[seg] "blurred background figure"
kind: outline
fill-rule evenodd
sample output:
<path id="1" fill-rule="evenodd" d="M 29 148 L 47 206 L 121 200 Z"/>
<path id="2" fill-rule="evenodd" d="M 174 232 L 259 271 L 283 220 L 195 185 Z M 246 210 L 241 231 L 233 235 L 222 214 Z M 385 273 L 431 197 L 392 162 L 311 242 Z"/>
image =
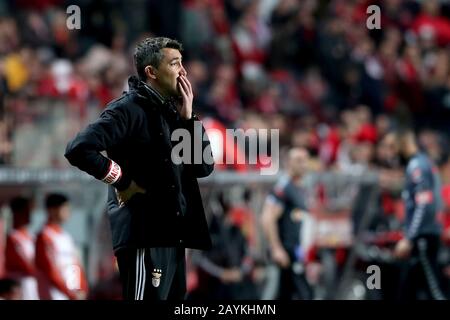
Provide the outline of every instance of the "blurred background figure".
<path id="1" fill-rule="evenodd" d="M 406 165 L 406 179 L 403 194 L 406 209 L 404 238 L 400 240 L 395 248 L 395 256 L 401 259 L 407 259 L 400 280 L 400 299 L 429 299 L 441 300 L 446 299 L 440 287 L 441 277 L 438 265 L 438 254 L 441 244 L 442 227 L 436 218 L 442 209 L 441 184 L 437 168 L 429 156 L 420 151 L 413 131 L 407 131 L 399 134 L 399 145 L 400 153 Z"/>
<path id="2" fill-rule="evenodd" d="M 194 253 L 192 257 L 192 262 L 197 266 L 198 276 L 198 288 L 191 293 L 191 299 L 219 299 L 242 300 L 256 299 L 260 298 L 258 295 L 255 276 L 256 265 L 252 250 L 252 248 L 254 220 L 252 214 L 245 206 L 233 206 L 229 202 L 223 192 L 219 196 L 220 209 L 221 213 L 213 216 L 210 222 L 210 229 L 213 245 L 212 249 L 204 253 Z"/>
<path id="3" fill-rule="evenodd" d="M 13 225 L 12 230 L 8 233 L 7 237 L 5 253 L 6 258 L 5 263 L 6 274 L 9 278 L 14 279 L 21 285 L 22 299 L 27 300 L 34 300 L 39 299 L 37 288 L 35 261 L 35 240 L 28 230 L 30 222 L 30 217 L 34 207 L 34 203 L 33 199 L 19 196 L 12 199 L 10 203 L 10 207 L 13 218 Z"/>
<path id="4" fill-rule="evenodd" d="M 64 194 L 52 193 L 45 198 L 45 206 L 48 216 L 47 221 L 38 234 L 36 242 L 36 266 L 38 270 L 38 277 L 39 293 L 40 299 L 49 300 L 65 300 L 69 299 L 74 300 L 84 299 L 87 294 L 87 283 L 84 271 L 79 259 L 79 255 L 75 246 L 72 236 L 63 229 L 63 225 L 70 215 L 69 200 Z"/>
<path id="5" fill-rule="evenodd" d="M 294 148 L 289 151 L 287 162 L 286 174 L 278 181 L 273 190 L 267 198 L 263 210 L 261 218 L 262 225 L 269 244 L 271 260 L 280 267 L 280 271 L 279 286 L 277 299 L 313 299 L 313 292 L 305 276 L 305 260 L 306 254 L 301 242 L 302 225 L 303 215 L 309 215 L 306 200 L 305 190 L 302 186 L 302 179 L 308 171 L 309 158 L 309 154 L 307 150 L 303 148 Z"/>

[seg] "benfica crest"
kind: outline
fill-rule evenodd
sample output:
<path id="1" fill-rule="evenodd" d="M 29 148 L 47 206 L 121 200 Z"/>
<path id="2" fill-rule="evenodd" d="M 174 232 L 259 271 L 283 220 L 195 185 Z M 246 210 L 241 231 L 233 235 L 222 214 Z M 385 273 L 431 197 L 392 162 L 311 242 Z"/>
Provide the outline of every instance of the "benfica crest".
<path id="1" fill-rule="evenodd" d="M 152 273 L 152 285 L 155 287 L 159 287 L 160 283 L 160 279 L 162 275 L 162 270 L 160 269 L 154 269 Z"/>

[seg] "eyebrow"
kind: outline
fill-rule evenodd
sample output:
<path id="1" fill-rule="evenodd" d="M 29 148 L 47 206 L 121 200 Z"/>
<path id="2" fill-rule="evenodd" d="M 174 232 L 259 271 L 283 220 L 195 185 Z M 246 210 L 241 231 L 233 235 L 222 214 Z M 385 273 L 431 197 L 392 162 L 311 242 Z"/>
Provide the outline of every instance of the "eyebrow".
<path id="1" fill-rule="evenodd" d="M 176 60 L 180 60 L 181 62 L 182 58 L 183 57 L 174 57 L 176 58 L 172 58 L 170 61 L 170 63 Z"/>

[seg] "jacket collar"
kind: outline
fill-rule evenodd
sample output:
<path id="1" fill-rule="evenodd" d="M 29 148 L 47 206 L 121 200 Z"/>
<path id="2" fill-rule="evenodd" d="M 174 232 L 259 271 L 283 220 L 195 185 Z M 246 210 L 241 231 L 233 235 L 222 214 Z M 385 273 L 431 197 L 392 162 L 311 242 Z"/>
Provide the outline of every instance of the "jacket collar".
<path id="1" fill-rule="evenodd" d="M 156 90 L 141 80 L 136 76 L 130 76 L 128 79 L 128 84 L 131 92 L 131 90 L 137 91 L 138 94 L 154 99 L 162 105 L 166 103 L 166 99 Z"/>
<path id="2" fill-rule="evenodd" d="M 136 76 L 131 76 L 128 80 L 129 87 L 130 91 L 135 91 L 140 97 L 145 99 L 149 99 L 157 103 L 155 107 L 161 111 L 165 117 L 179 119 L 179 114 L 176 107 L 176 102 L 173 97 L 165 98 L 156 90 L 149 85 L 142 81 Z"/>

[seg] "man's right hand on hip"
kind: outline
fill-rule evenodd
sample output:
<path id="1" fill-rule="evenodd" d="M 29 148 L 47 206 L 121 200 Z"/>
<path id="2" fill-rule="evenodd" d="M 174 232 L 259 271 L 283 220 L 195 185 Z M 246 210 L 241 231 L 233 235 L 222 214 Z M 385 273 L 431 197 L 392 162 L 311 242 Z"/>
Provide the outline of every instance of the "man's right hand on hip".
<path id="1" fill-rule="evenodd" d="M 140 187 L 133 181 L 132 181 L 127 189 L 120 191 L 116 190 L 116 193 L 119 204 L 120 207 L 124 206 L 131 198 L 134 194 L 140 193 L 145 194 L 146 190 Z"/>

